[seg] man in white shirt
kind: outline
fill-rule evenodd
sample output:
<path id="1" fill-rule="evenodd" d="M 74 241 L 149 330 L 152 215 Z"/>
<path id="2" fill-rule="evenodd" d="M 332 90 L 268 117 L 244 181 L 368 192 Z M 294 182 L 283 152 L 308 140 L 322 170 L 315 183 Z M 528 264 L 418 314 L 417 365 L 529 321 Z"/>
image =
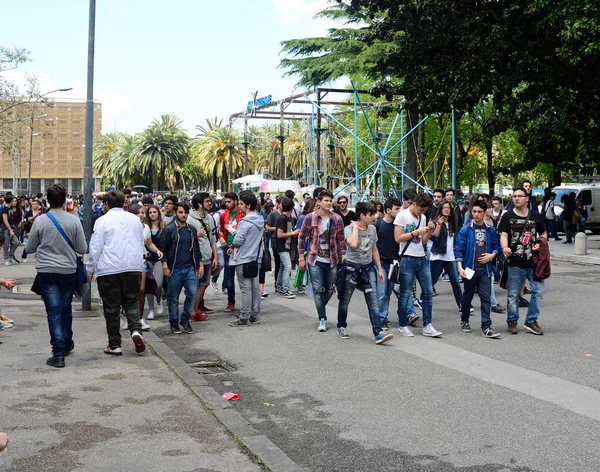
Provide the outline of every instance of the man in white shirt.
<path id="1" fill-rule="evenodd" d="M 108 345 L 103 352 L 112 355 L 122 355 L 120 327 L 120 308 L 123 307 L 136 352 L 140 353 L 145 350 L 145 343 L 141 334 L 141 327 L 138 295 L 140 290 L 142 265 L 144 261 L 144 240 L 142 224 L 137 216 L 123 210 L 126 195 L 119 191 L 110 191 L 105 196 L 109 210 L 103 217 L 97 220 L 89 246 L 89 259 L 86 267 L 90 281 L 96 276 L 99 292 L 102 299 L 108 337 Z"/>
<path id="2" fill-rule="evenodd" d="M 394 221 L 395 228 L 394 233 L 395 240 L 399 243 L 401 284 L 400 295 L 398 304 L 399 334 L 408 337 L 413 337 L 412 333 L 408 327 L 408 317 L 407 308 L 411 291 L 416 278 L 421 286 L 422 296 L 423 336 L 438 337 L 443 334 L 432 326 L 432 303 L 433 295 L 430 265 L 426 255 L 424 246 L 428 241 L 435 226 L 433 222 L 426 223 L 425 213 L 432 203 L 432 198 L 427 194 L 422 192 L 417 194 L 411 206 L 403 211 L 399 212 Z"/>

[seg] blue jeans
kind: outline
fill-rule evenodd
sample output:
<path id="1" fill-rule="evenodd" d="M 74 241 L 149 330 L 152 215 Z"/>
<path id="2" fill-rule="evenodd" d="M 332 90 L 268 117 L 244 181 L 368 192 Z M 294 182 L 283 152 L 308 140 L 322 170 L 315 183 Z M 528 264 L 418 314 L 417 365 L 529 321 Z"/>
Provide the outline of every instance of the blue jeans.
<path id="1" fill-rule="evenodd" d="M 369 280 L 371 288 L 363 291 L 369 314 L 370 321 L 372 326 L 373 333 L 376 337 L 381 330 L 381 323 L 379 310 L 377 300 L 377 293 L 376 289 L 377 281 L 377 275 L 375 269 L 372 267 L 369 271 Z M 354 291 L 357 285 L 353 282 L 354 270 L 350 267 L 346 267 L 346 274 L 343 294 L 338 305 L 338 315 L 337 328 L 347 327 L 347 323 L 348 307 Z"/>
<path id="2" fill-rule="evenodd" d="M 193 307 L 197 291 L 198 279 L 194 266 L 190 266 L 186 268 L 173 269 L 171 277 L 169 279 L 167 293 L 167 300 L 169 312 L 169 321 L 171 326 L 177 326 L 180 321 L 185 324 L 189 321 Z M 179 316 L 179 298 L 182 288 L 184 289 L 185 299 L 181 316 Z"/>
<path id="3" fill-rule="evenodd" d="M 411 289 L 409 296 L 409 300 L 407 306 L 407 317 L 411 317 L 416 315 L 416 311 L 414 303 L 414 298 Z M 400 297 L 400 285 L 398 284 L 393 284 L 393 290 L 399 300 Z"/>
<path id="4" fill-rule="evenodd" d="M 315 306 L 317 310 L 318 318 L 326 320 L 326 306 L 333 294 L 337 273 L 337 266 L 331 267 L 329 263 L 321 262 L 317 261 L 314 266 L 306 263 L 313 289 Z"/>
<path id="5" fill-rule="evenodd" d="M 432 300 L 433 296 L 431 275 L 430 264 L 426 257 L 417 257 L 403 256 L 400 262 L 401 283 L 397 314 L 399 319 L 399 327 L 406 327 L 408 324 L 408 304 L 413 286 L 416 278 L 419 282 L 421 288 L 423 324 L 424 327 L 432 322 Z"/>
<path id="6" fill-rule="evenodd" d="M 41 292 L 41 296 L 44 302 L 46 310 L 51 342 L 53 356 L 64 356 L 65 350 L 71 346 L 73 336 L 72 325 L 72 300 L 75 289 L 76 279 L 76 273 L 70 274 L 46 273 L 38 273 L 37 275 Z"/>
<path id="7" fill-rule="evenodd" d="M 536 321 L 538 317 L 545 290 L 545 285 L 544 281 L 534 281 L 534 268 L 524 268 L 516 266 L 509 266 L 508 280 L 507 289 L 508 293 L 507 308 L 507 322 L 517 322 L 519 318 L 519 300 L 520 290 L 526 277 L 529 282 L 531 291 L 532 291 L 530 302 L 527 312 L 525 322 L 530 323 Z"/>
<path id="8" fill-rule="evenodd" d="M 463 280 L 464 286 L 464 292 L 461 305 L 461 322 L 469 322 L 470 309 L 473 297 L 477 288 L 481 303 L 481 327 L 483 331 L 491 326 L 491 318 L 490 316 L 491 302 L 492 278 L 488 276 L 487 268 L 482 270 L 476 270 L 473 276 L 470 280 L 466 279 Z"/>
<path id="9" fill-rule="evenodd" d="M 290 292 L 290 284 L 291 270 L 292 264 L 291 259 L 290 252 L 280 252 L 279 254 L 281 265 L 277 278 L 277 282 L 276 284 L 281 290 L 284 293 Z"/>
<path id="10" fill-rule="evenodd" d="M 456 261 L 433 260 L 430 262 L 431 268 L 431 278 L 433 282 L 438 280 L 443 270 L 445 270 L 449 278 L 452 287 L 455 300 L 459 307 L 463 297 L 459 279 L 457 265 Z"/>
<path id="11" fill-rule="evenodd" d="M 389 269 L 389 265 L 385 262 L 381 261 L 382 270 L 384 274 L 384 280 L 381 284 L 377 277 L 377 300 L 378 304 L 381 323 L 387 323 L 390 321 L 388 320 L 389 304 L 390 300 L 393 289 L 393 283 L 388 278 Z"/>
<path id="12" fill-rule="evenodd" d="M 234 284 L 235 276 L 235 266 L 229 266 L 230 257 L 225 250 L 223 254 L 224 258 L 224 279 L 223 281 L 224 287 L 227 291 L 228 301 L 229 304 L 235 304 L 235 282 Z"/>

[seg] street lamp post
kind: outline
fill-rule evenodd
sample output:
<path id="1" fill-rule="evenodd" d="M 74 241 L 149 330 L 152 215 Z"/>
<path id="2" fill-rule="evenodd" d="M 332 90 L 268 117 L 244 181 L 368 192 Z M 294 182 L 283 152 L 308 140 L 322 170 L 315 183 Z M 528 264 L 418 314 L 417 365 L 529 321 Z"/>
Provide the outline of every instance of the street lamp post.
<path id="1" fill-rule="evenodd" d="M 34 133 L 33 133 L 35 113 L 35 106 L 33 105 L 31 110 L 30 133 L 29 159 L 28 173 L 27 195 L 31 197 L 31 179 L 32 157 L 32 146 Z M 37 97 L 37 99 L 32 103 L 36 104 L 39 100 L 45 96 L 55 92 L 64 92 L 72 90 L 72 88 L 62 88 L 60 89 L 56 89 L 45 93 Z"/>

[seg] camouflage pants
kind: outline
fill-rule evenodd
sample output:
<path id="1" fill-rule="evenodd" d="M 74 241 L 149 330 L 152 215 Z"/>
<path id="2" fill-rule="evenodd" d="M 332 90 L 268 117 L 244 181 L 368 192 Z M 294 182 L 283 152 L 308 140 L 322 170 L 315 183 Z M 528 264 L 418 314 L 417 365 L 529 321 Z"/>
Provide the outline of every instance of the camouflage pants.
<path id="1" fill-rule="evenodd" d="M 120 322 L 120 310 L 122 306 L 127 318 L 128 327 L 130 332 L 136 331 L 141 332 L 139 305 L 139 292 L 141 284 L 141 272 L 126 272 L 102 276 L 97 278 L 98 289 L 103 303 L 103 308 L 109 344 L 110 347 L 114 348 L 121 345 Z"/>

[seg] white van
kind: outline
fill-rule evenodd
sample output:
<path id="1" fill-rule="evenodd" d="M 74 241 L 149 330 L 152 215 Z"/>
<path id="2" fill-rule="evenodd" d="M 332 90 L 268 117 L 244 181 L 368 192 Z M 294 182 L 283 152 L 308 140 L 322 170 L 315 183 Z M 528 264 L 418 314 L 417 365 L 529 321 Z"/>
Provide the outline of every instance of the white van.
<path id="1" fill-rule="evenodd" d="M 556 193 L 557 195 L 555 202 L 556 204 L 560 205 L 561 197 L 566 194 L 567 195 L 572 192 L 576 192 L 576 198 L 581 198 L 583 205 L 587 206 L 588 214 L 588 218 L 585 226 L 586 230 L 590 230 L 595 234 L 600 234 L 600 183 L 588 183 L 586 184 L 566 184 L 558 186 L 552 189 L 552 192 Z"/>

